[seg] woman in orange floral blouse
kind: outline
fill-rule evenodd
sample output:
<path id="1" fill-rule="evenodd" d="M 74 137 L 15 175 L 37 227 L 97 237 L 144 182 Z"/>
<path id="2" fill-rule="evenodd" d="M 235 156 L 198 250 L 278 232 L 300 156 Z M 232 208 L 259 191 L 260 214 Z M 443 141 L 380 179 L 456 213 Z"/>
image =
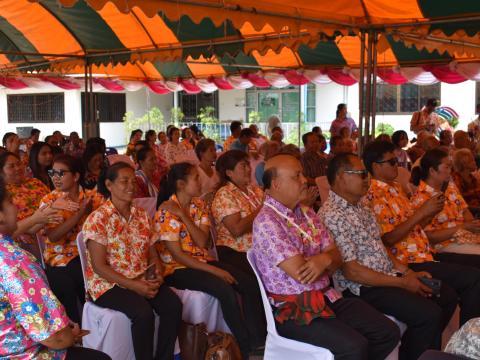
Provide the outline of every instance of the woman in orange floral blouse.
<path id="1" fill-rule="evenodd" d="M 412 173 L 412 179 L 418 187 L 412 198 L 412 204 L 415 209 L 421 207 L 424 203 L 437 194 L 443 192 L 445 197 L 445 202 L 442 210 L 434 216 L 424 229 L 430 242 L 438 252 L 437 257 L 440 261 L 451 262 L 457 262 L 473 266 L 480 267 L 480 230 L 480 220 L 475 220 L 468 208 L 467 204 L 456 186 L 451 180 L 451 160 L 447 153 L 439 149 L 427 151 L 420 162 L 420 166 L 415 168 Z M 462 254 L 459 258 L 456 254 Z"/>
<path id="2" fill-rule="evenodd" d="M 154 334 L 154 311 L 160 316 L 157 350 L 154 359 L 158 360 L 162 359 L 169 360 L 173 358 L 175 343 L 181 320 L 182 306 L 180 301 L 170 288 L 163 284 L 163 267 L 160 261 L 152 239 L 148 216 L 143 209 L 132 204 L 135 194 L 136 180 L 133 168 L 124 162 L 118 162 L 108 168 L 101 176 L 97 188 L 108 200 L 88 217 L 83 227 L 83 237 L 88 250 L 86 276 L 88 293 L 97 305 L 124 313 L 131 321 L 132 338 L 136 360 L 152 359 Z"/>
<path id="3" fill-rule="evenodd" d="M 43 255 L 46 265 L 46 273 L 53 291 L 64 306 L 70 318 L 74 321 L 80 323 L 81 318 L 78 307 L 78 302 L 83 303 L 85 299 L 83 276 L 76 241 L 77 236 L 81 229 L 86 218 L 90 212 L 100 206 L 104 198 L 94 190 L 86 190 L 81 187 L 83 172 L 80 161 L 68 155 L 58 155 L 55 159 L 52 167 L 49 171 L 56 189 L 42 198 L 40 206 L 53 206 L 58 209 L 61 217 L 60 223 L 47 225 L 45 229 L 46 234 L 45 247 Z"/>
<path id="4" fill-rule="evenodd" d="M 201 193 L 198 168 L 186 162 L 173 165 L 162 183 L 158 201 L 160 207 L 155 216 L 154 223 L 154 239 L 159 241 L 160 257 L 165 266 L 165 282 L 170 286 L 181 289 L 187 289 L 201 291 L 219 299 L 225 320 L 238 342 L 244 358 L 248 358 L 249 351 L 264 345 L 266 330 L 260 295 L 255 279 L 245 274 L 241 270 L 230 264 L 220 261 L 216 261 L 209 253 L 210 241 L 209 237 L 210 223 L 207 207 L 199 197 Z M 242 299 L 244 319 L 235 294 L 235 290 L 241 295 Z"/>
<path id="5" fill-rule="evenodd" d="M 36 240 L 35 235 L 46 223 L 58 223 L 61 219 L 57 211 L 50 206 L 39 209 L 40 202 L 43 196 L 47 195 L 49 190 L 40 180 L 26 177 L 24 167 L 17 154 L 6 152 L 0 155 L 0 175 L 4 181 L 13 203 L 17 209 L 17 228 L 12 237 L 21 247 L 35 255 L 39 260 L 42 256 Z"/>
<path id="6" fill-rule="evenodd" d="M 472 152 L 468 149 L 460 149 L 455 152 L 453 158 L 453 165 L 454 171 L 452 174 L 452 179 L 456 185 L 468 205 L 470 210 L 474 216 L 479 217 L 480 215 L 480 180 L 476 173 L 478 169 Z"/>
<path id="7" fill-rule="evenodd" d="M 212 205 L 212 211 L 217 231 L 216 245 L 220 260 L 233 265 L 254 277 L 254 275 L 246 258 L 246 252 L 250 249 L 252 242 L 252 224 L 263 204 L 264 195 L 262 190 L 257 186 L 251 184 L 251 170 L 248 155 L 242 151 L 236 150 L 230 150 L 219 157 L 216 163 L 216 169 L 219 173 L 222 186 L 216 193 Z"/>

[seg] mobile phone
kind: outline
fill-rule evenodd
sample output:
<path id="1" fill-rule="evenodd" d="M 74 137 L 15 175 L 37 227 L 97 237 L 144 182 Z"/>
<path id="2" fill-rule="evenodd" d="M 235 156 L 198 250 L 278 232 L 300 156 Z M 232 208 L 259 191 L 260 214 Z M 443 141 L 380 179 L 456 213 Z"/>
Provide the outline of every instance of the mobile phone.
<path id="1" fill-rule="evenodd" d="M 145 279 L 148 280 L 155 280 L 157 276 L 156 275 L 156 265 L 154 262 L 147 267 L 145 274 Z"/>
<path id="2" fill-rule="evenodd" d="M 432 290 L 432 294 L 436 296 L 440 296 L 440 292 L 442 283 L 442 281 L 438 279 L 423 277 L 419 277 L 418 279 L 424 284 Z"/>
<path id="3" fill-rule="evenodd" d="M 441 188 L 441 192 L 444 193 L 445 193 L 448 187 L 449 183 L 448 181 L 444 181 L 442 184 Z"/>

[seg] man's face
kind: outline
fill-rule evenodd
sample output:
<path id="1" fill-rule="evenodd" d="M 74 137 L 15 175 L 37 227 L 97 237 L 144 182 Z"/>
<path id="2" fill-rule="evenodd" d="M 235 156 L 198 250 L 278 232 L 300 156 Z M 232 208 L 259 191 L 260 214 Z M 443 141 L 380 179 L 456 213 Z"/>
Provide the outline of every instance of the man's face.
<path id="1" fill-rule="evenodd" d="M 307 188 L 307 181 L 303 174 L 303 169 L 299 160 L 291 156 L 286 156 L 284 162 L 281 167 L 277 169 L 276 185 L 278 192 L 287 198 L 286 200 L 290 203 L 298 202 L 306 194 Z"/>
<path id="2" fill-rule="evenodd" d="M 311 152 L 318 152 L 320 148 L 320 143 L 318 135 L 317 135 L 313 133 L 307 137 L 307 141 L 305 146 L 305 150 Z"/>
<path id="3" fill-rule="evenodd" d="M 361 159 L 355 156 L 351 156 L 350 159 L 351 165 L 342 170 L 340 170 L 338 174 L 335 182 L 338 186 L 339 191 L 345 194 L 350 194 L 355 197 L 360 198 L 366 194 L 369 188 L 370 182 L 369 176 Z"/>
<path id="4" fill-rule="evenodd" d="M 398 175 L 398 162 L 397 158 L 393 152 L 389 152 L 384 154 L 382 160 L 377 162 L 373 163 L 373 166 L 376 176 L 380 177 L 388 181 L 394 180 Z"/>

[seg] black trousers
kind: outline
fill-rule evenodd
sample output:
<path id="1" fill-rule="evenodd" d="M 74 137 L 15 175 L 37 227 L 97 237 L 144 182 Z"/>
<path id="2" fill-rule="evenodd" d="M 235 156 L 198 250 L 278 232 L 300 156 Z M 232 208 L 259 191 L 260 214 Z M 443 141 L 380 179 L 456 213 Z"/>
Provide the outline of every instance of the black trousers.
<path id="1" fill-rule="evenodd" d="M 329 349 L 334 354 L 335 360 L 384 360 L 400 342 L 400 332 L 398 326 L 388 318 L 360 299 L 352 298 L 342 298 L 333 304 L 326 302 L 336 314 L 336 318 L 316 318 L 308 325 L 299 325 L 292 319 L 281 324 L 276 321 L 276 327 L 279 334 L 284 337 Z"/>
<path id="2" fill-rule="evenodd" d="M 81 324 L 81 308 L 79 308 L 79 304 L 84 304 L 85 300 L 85 292 L 83 276 L 80 260 L 78 256 L 72 260 L 65 266 L 59 266 L 55 267 L 47 266 L 46 271 L 45 271 L 51 288 L 53 292 L 65 308 L 69 318 L 76 323 Z"/>
<path id="3" fill-rule="evenodd" d="M 134 350 L 136 360 L 150 360 L 154 358 L 158 360 L 172 360 L 174 356 L 174 351 L 175 343 L 181 322 L 182 314 L 182 303 L 175 293 L 167 285 L 162 285 L 157 294 L 153 299 L 147 299 L 132 291 L 115 286 L 98 298 L 95 302 L 99 306 L 112 309 L 124 313 L 132 322 L 131 327 Z M 157 350 L 155 356 L 153 357 L 154 316 L 153 310 L 160 318 L 160 324 L 158 334 Z"/>
<path id="4" fill-rule="evenodd" d="M 108 355 L 100 351 L 92 349 L 80 347 L 68 347 L 65 360 L 113 360 Z"/>
<path id="5" fill-rule="evenodd" d="M 217 250 L 218 256 L 220 261 L 231 265 L 251 276 L 256 280 L 255 274 L 254 274 L 253 270 L 250 265 L 247 258 L 246 253 L 242 252 L 238 252 L 231 248 L 226 246 L 217 246 Z"/>
<path id="6" fill-rule="evenodd" d="M 435 253 L 434 256 L 435 260 L 447 263 L 451 263 L 478 268 L 480 268 L 480 255 L 469 254 L 447 253 Z"/>
<path id="7" fill-rule="evenodd" d="M 440 296 L 429 299 L 420 296 L 400 288 L 390 287 L 370 287 L 362 286 L 360 292 L 360 298 L 371 305 L 381 313 L 393 316 L 398 320 L 406 324 L 407 328 L 402 338 L 399 355 L 399 359 L 412 360 L 418 359 L 422 353 L 428 349 L 440 349 L 442 332 L 448 323 L 457 305 L 457 296 L 454 290 L 447 285 L 443 284 Z M 356 296 L 347 289 L 343 294 L 348 297 L 354 297 Z"/>
<path id="8" fill-rule="evenodd" d="M 472 318 L 480 317 L 480 270 L 472 267 L 459 265 L 454 263 L 434 262 L 426 262 L 422 263 L 412 263 L 408 266 L 415 271 L 425 271 L 430 273 L 432 277 L 441 280 L 454 289 L 460 300 L 460 326 Z"/>
<path id="9" fill-rule="evenodd" d="M 179 289 L 187 289 L 201 291 L 206 293 L 218 299 L 220 304 L 225 321 L 235 337 L 238 343 L 244 357 L 247 358 L 249 351 L 254 349 L 259 346 L 265 344 L 266 331 L 263 325 L 265 320 L 260 294 L 255 280 L 229 264 L 214 261 L 208 263 L 214 266 L 221 268 L 227 271 L 237 280 L 238 284 L 234 285 L 229 284 L 220 278 L 207 272 L 190 268 L 178 269 L 172 274 L 165 278 L 165 283 Z M 241 296 L 242 308 L 237 299 L 237 293 Z M 242 310 L 244 315 L 242 318 Z"/>
<path id="10" fill-rule="evenodd" d="M 253 337 L 253 343 L 259 346 L 265 344 L 267 330 L 266 327 L 266 320 L 263 308 L 260 292 L 255 274 L 249 263 L 245 252 L 239 252 L 227 246 L 218 246 L 217 249 L 218 256 L 221 263 L 228 264 L 241 271 L 250 278 L 249 282 L 251 286 L 255 288 L 255 291 L 258 295 L 257 301 L 254 304 L 253 310 L 256 315 L 255 323 L 247 324 L 247 325 L 251 338 Z"/>

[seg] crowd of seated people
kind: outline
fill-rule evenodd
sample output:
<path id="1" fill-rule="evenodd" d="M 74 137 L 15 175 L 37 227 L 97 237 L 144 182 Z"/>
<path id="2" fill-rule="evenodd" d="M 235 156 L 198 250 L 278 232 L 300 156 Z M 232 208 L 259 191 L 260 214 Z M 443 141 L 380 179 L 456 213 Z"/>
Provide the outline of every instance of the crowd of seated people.
<path id="1" fill-rule="evenodd" d="M 270 140 L 253 124 L 243 130 L 241 122 L 233 121 L 222 151 L 195 126 L 180 128 L 171 125 L 162 132 L 133 130 L 125 154 L 107 157 L 105 140 L 98 138 L 82 140 L 74 131 L 67 137 L 57 131 L 41 142 L 36 128 L 28 139 L 20 139 L 16 133 L 6 133 L 0 155 L 0 254 L 14 252 L 49 299 L 30 294 L 31 302 L 49 301 L 54 305 L 36 310 L 42 325 L 41 333 L 15 314 L 18 324 L 0 318 L 0 338 L 15 326 L 21 354 L 61 352 L 60 358 L 108 359 L 100 352 L 78 355 L 84 350 L 70 347 L 81 338 L 82 305 L 87 298 L 98 306 L 122 312 L 130 319 L 133 348 L 136 359 L 172 359 L 182 320 L 182 301 L 169 287 L 203 292 L 218 300 L 223 317 L 239 346 L 243 359 L 263 351 L 268 330 L 259 288 L 263 285 L 271 302 L 276 328 L 281 336 L 328 349 L 338 359 L 384 359 L 400 344 L 399 359 L 417 359 L 429 349 L 441 350 L 443 333 L 456 308 L 460 307 L 460 326 L 480 316 L 480 220 L 480 186 L 475 159 L 475 143 L 466 132 L 442 130 L 438 139 L 430 131 L 418 130 L 416 144 L 407 149 L 409 141 L 406 131 L 384 134 L 364 146 L 360 154 L 356 142 L 359 130 L 347 115 L 346 104 L 339 105 L 330 140 L 330 152 L 326 154 L 326 137 L 318 126 L 302 135 L 303 148 L 285 142 L 281 124 L 270 127 Z M 0 301 L 9 312 L 25 311 L 7 291 L 13 291 L 2 280 Z M 86 269 L 83 274 L 76 242 L 80 232 L 87 248 Z M 12 262 L 2 257 L 1 276 L 20 277 Z M 329 187 L 328 198 L 320 203 L 317 179 L 326 177 Z M 152 198 L 156 205 L 154 213 L 149 213 L 136 198 Z M 260 284 L 246 256 L 249 251 L 255 260 L 261 279 Z M 0 348 L 0 357 L 13 355 L 13 348 Z M 386 314 L 407 325 L 402 335 L 398 326 Z M 442 281 L 436 290 L 428 279 Z M 161 318 L 157 333 L 154 313 Z M 57 319 L 54 327 L 49 319 Z"/>

